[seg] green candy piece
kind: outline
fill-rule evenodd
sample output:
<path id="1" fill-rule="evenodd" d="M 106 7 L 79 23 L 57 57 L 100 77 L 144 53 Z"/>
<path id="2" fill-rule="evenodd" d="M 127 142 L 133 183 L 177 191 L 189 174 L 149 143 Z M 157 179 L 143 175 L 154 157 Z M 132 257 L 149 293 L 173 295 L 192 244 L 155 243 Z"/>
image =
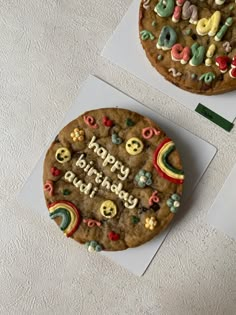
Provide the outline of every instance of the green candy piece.
<path id="1" fill-rule="evenodd" d="M 67 189 L 66 188 L 63 192 L 63 195 L 70 195 L 71 192 Z"/>
<path id="2" fill-rule="evenodd" d="M 173 206 L 173 202 L 172 199 L 168 199 L 166 203 L 168 207 L 172 207 Z"/>
<path id="3" fill-rule="evenodd" d="M 170 210 L 172 213 L 176 213 L 177 211 L 177 207 L 176 209 L 173 205 L 171 208 L 170 206 Z"/>
<path id="4" fill-rule="evenodd" d="M 99 244 L 95 247 L 95 251 L 98 252 L 102 251 L 102 248 L 100 244 Z"/>
<path id="5" fill-rule="evenodd" d="M 230 18 L 227 18 L 225 23 L 217 33 L 214 39 L 217 41 L 220 41 L 223 37 L 228 29 L 228 27 L 232 25 L 233 21 L 232 17 L 228 17 Z"/>
<path id="6" fill-rule="evenodd" d="M 231 5 L 229 8 L 230 12 L 231 11 L 234 9 L 234 5 Z"/>
<path id="7" fill-rule="evenodd" d="M 155 6 L 154 11 L 161 17 L 167 17 L 171 16 L 174 10 L 175 6 L 175 1 L 173 0 L 160 0 L 158 4 Z"/>
<path id="8" fill-rule="evenodd" d="M 140 33 L 142 41 L 143 40 L 147 40 L 151 39 L 149 40 L 154 40 L 155 38 L 155 37 L 151 32 L 146 30 L 142 30 Z"/>
<path id="9" fill-rule="evenodd" d="M 196 79 L 197 76 L 194 72 L 193 74 L 192 72 L 191 77 L 193 80 Z"/>
<path id="10" fill-rule="evenodd" d="M 162 55 L 158 55 L 157 57 L 158 61 L 159 61 L 163 60 L 163 56 Z"/>
<path id="11" fill-rule="evenodd" d="M 205 50 L 206 50 L 204 46 L 200 46 L 198 43 L 194 43 L 191 47 L 191 51 L 193 56 L 192 57 L 189 63 L 190 63 L 191 66 L 196 66 L 200 65 L 203 61 L 205 56 Z"/>
<path id="12" fill-rule="evenodd" d="M 206 73 L 200 76 L 199 80 L 202 81 L 200 80 L 205 80 L 203 81 L 207 84 L 210 84 L 215 78 L 215 74 L 211 72 L 207 72 L 209 73 Z"/>
<path id="13" fill-rule="evenodd" d="M 112 136 L 112 142 L 113 144 L 117 144 L 118 145 L 122 143 L 122 139 L 115 133 L 113 133 Z"/>
<path id="14" fill-rule="evenodd" d="M 157 26 L 157 22 L 155 21 L 153 21 L 152 24 L 153 27 Z"/>
<path id="15" fill-rule="evenodd" d="M 136 223 L 140 222 L 140 218 L 136 216 L 132 216 L 131 218 L 131 222 L 134 224 L 138 224 Z"/>
<path id="16" fill-rule="evenodd" d="M 172 46 L 176 43 L 177 39 L 177 35 L 175 31 L 172 27 L 168 26 L 164 26 L 162 29 L 157 42 L 156 47 L 159 49 L 168 50 L 172 48 Z"/>
<path id="17" fill-rule="evenodd" d="M 192 32 L 192 30 L 191 29 L 187 29 L 185 32 L 186 35 L 190 35 Z"/>
<path id="18" fill-rule="evenodd" d="M 174 194 L 170 197 L 175 201 L 180 201 L 181 198 L 180 197 L 178 194 Z"/>
<path id="19" fill-rule="evenodd" d="M 135 125 L 135 122 L 133 121 L 129 118 L 127 118 L 126 121 L 126 125 L 130 127 Z"/>

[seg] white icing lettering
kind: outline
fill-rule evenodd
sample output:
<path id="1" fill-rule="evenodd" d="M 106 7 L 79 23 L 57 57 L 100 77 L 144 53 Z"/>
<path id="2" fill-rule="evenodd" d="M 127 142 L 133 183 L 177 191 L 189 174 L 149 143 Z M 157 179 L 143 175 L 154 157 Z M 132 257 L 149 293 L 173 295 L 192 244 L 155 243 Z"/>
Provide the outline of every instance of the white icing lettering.
<path id="1" fill-rule="evenodd" d="M 109 152 L 103 163 L 103 166 L 107 166 L 109 164 L 113 164 L 115 161 L 115 157 L 111 155 L 110 156 Z"/>
<path id="2" fill-rule="evenodd" d="M 67 171 L 64 176 L 66 181 L 67 181 L 71 183 L 75 177 L 75 174 L 71 171 Z"/>
<path id="3" fill-rule="evenodd" d="M 120 170 L 121 170 L 121 173 L 125 176 L 122 177 L 119 173 L 117 177 L 122 180 L 124 180 L 128 177 L 130 170 L 129 168 L 125 168 L 123 165 Z"/>
<path id="4" fill-rule="evenodd" d="M 78 188 L 79 188 L 82 183 L 82 180 L 81 180 L 76 177 L 75 177 L 73 181 L 73 185 Z"/>
<path id="5" fill-rule="evenodd" d="M 98 156 L 99 156 L 103 159 L 105 159 L 107 155 L 107 150 L 102 147 L 101 147 L 96 151 L 98 152 L 96 152 Z"/>
<path id="6" fill-rule="evenodd" d="M 88 143 L 88 148 L 91 149 L 93 149 L 95 146 L 94 152 L 98 152 L 97 151 L 99 147 L 99 144 L 96 143 L 95 140 L 96 142 L 96 138 L 97 137 L 93 136 L 89 144 Z"/>
<path id="7" fill-rule="evenodd" d="M 103 180 L 101 184 L 101 186 L 107 188 L 105 189 L 110 190 L 111 185 L 110 180 L 109 182 L 107 175 Z"/>
<path id="8" fill-rule="evenodd" d="M 76 166 L 80 166 L 78 167 L 83 168 L 85 167 L 87 163 L 86 162 L 84 158 L 83 160 L 84 154 L 82 154 L 79 158 L 76 163 Z"/>

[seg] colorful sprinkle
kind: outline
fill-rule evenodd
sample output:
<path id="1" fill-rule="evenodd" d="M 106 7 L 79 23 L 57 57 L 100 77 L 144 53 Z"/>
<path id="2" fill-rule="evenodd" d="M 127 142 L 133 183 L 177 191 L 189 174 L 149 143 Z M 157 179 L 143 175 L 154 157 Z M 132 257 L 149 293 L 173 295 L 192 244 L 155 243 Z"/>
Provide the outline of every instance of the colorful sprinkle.
<path id="1" fill-rule="evenodd" d="M 119 134 L 113 133 L 112 136 L 112 142 L 113 144 L 117 144 L 118 145 L 122 143 L 122 139 L 117 135 Z"/>
<path id="2" fill-rule="evenodd" d="M 131 218 L 131 222 L 132 224 L 136 224 L 140 222 L 140 218 L 136 216 L 132 216 Z"/>
<path id="3" fill-rule="evenodd" d="M 88 224 L 86 225 L 90 228 L 97 226 L 99 227 L 101 226 L 101 222 L 98 221 L 93 219 L 83 219 L 83 223 Z"/>
<path id="4" fill-rule="evenodd" d="M 63 191 L 63 195 L 65 195 L 66 196 L 71 194 L 71 191 L 67 189 L 64 189 Z"/>
<path id="5" fill-rule="evenodd" d="M 160 200 L 158 196 L 158 192 L 156 191 L 155 190 L 149 199 L 149 206 L 151 206 L 155 203 L 158 203 Z"/>
<path id="6" fill-rule="evenodd" d="M 149 7 L 150 0 L 143 0 L 143 7 L 145 10 L 149 9 L 150 5 Z"/>
<path id="7" fill-rule="evenodd" d="M 60 175 L 61 173 L 61 171 L 56 167 L 52 167 L 50 170 L 51 174 L 56 177 Z"/>
<path id="8" fill-rule="evenodd" d="M 197 78 L 197 74 L 193 73 L 191 75 L 191 79 L 193 79 L 193 80 Z"/>
<path id="9" fill-rule="evenodd" d="M 70 135 L 73 141 L 75 142 L 79 141 L 80 142 L 84 141 L 84 134 L 85 134 L 83 129 L 75 128 L 73 132 Z"/>
<path id="10" fill-rule="evenodd" d="M 86 246 L 88 251 L 91 252 L 96 252 L 94 251 L 98 252 L 102 251 L 102 246 L 97 242 L 93 240 L 91 241 L 89 241 L 85 243 L 85 247 Z"/>
<path id="11" fill-rule="evenodd" d="M 135 122 L 129 118 L 127 118 L 126 121 L 126 125 L 129 127 L 131 127 L 135 125 Z"/>
<path id="12" fill-rule="evenodd" d="M 189 35 L 187 36 L 191 35 L 192 31 L 192 29 L 186 29 L 184 33 L 186 34 L 184 35 Z"/>
<path id="13" fill-rule="evenodd" d="M 87 115 L 89 116 L 85 115 L 83 117 L 84 121 L 89 127 L 94 128 L 98 128 L 98 125 L 97 125 L 95 120 L 94 117 Z"/>
<path id="14" fill-rule="evenodd" d="M 181 197 L 179 196 L 181 195 L 179 195 L 175 193 L 176 194 L 172 194 L 172 196 L 168 199 L 166 203 L 172 213 L 176 213 L 179 210 Z"/>
<path id="15" fill-rule="evenodd" d="M 225 50 L 226 53 L 230 53 L 232 49 L 231 44 L 230 46 L 230 42 L 226 41 L 226 42 L 222 44 L 224 45 L 222 45 Z"/>
<path id="16" fill-rule="evenodd" d="M 175 145 L 171 139 L 167 138 L 160 143 L 154 153 L 154 157 L 153 162 L 154 166 L 159 174 L 164 178 L 176 184 L 182 184 L 184 181 L 184 174 L 183 170 L 179 170 L 174 167 L 168 162 L 168 158 L 171 153 L 175 150 Z"/>
<path id="17" fill-rule="evenodd" d="M 154 230 L 155 226 L 156 228 L 157 222 L 157 221 L 155 217 L 147 217 L 145 220 L 145 228 L 150 230 Z"/>
<path id="18" fill-rule="evenodd" d="M 72 203 L 68 201 L 62 200 L 64 201 L 57 201 L 49 205 L 48 207 L 51 219 L 54 219 L 61 216 L 62 220 L 60 226 L 61 229 L 67 237 L 68 237 L 72 236 L 77 229 L 79 225 L 80 221 L 80 216 L 79 209 Z"/>
<path id="19" fill-rule="evenodd" d="M 157 22 L 155 21 L 153 21 L 152 24 L 153 27 L 156 27 L 157 26 Z"/>
<path id="20" fill-rule="evenodd" d="M 146 40 L 144 41 L 151 39 L 149 40 L 154 40 L 155 38 L 155 37 L 151 32 L 146 30 L 142 30 L 140 33 L 141 37 L 142 40 Z"/>
<path id="21" fill-rule="evenodd" d="M 44 191 L 48 193 L 50 195 L 48 196 L 53 196 L 53 192 L 54 190 L 53 185 L 53 181 L 49 180 L 47 180 L 44 185 Z"/>
<path id="22" fill-rule="evenodd" d="M 204 81 L 206 84 L 210 84 L 215 78 L 215 74 L 211 72 L 207 72 L 209 73 L 202 74 L 199 79 L 199 81 L 204 80 Z"/>
<path id="23" fill-rule="evenodd" d="M 103 119 L 103 125 L 107 127 L 112 127 L 113 125 L 113 121 L 111 120 L 106 116 L 104 116 Z"/>
<path id="24" fill-rule="evenodd" d="M 158 61 L 164 60 L 163 59 L 163 55 L 159 54 L 157 57 Z"/>
<path id="25" fill-rule="evenodd" d="M 136 175 L 135 177 L 135 181 L 138 185 L 139 187 L 144 188 L 144 187 L 152 185 L 152 174 L 149 172 L 144 170 L 140 170 Z"/>
<path id="26" fill-rule="evenodd" d="M 142 131 L 142 135 L 144 139 L 149 139 L 153 137 L 155 135 L 160 135 L 160 131 L 155 128 L 151 127 L 146 127 L 148 128 L 144 128 Z"/>
<path id="27" fill-rule="evenodd" d="M 108 233 L 108 238 L 112 241 L 118 241 L 120 239 L 120 235 L 116 233 L 113 231 L 112 231 Z"/>
<path id="28" fill-rule="evenodd" d="M 171 75 L 174 77 L 178 77 L 182 76 L 182 73 L 177 71 L 175 68 L 170 68 L 169 67 L 168 72 L 173 74 Z"/>

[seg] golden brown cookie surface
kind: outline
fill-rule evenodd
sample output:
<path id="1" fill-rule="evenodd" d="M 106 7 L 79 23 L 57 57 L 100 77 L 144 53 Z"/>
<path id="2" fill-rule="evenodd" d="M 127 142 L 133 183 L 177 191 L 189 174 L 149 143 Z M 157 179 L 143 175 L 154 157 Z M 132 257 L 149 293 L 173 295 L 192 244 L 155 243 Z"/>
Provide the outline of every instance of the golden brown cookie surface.
<path id="1" fill-rule="evenodd" d="M 49 210 L 50 217 L 55 220 L 66 235 L 81 243 L 85 243 L 90 251 L 111 250 L 120 250 L 141 245 L 160 233 L 172 220 L 180 205 L 180 200 L 184 178 L 180 157 L 172 140 L 167 137 L 153 121 L 136 113 L 123 109 L 101 109 L 87 112 L 77 118 L 62 129 L 50 147 L 45 157 L 43 178 L 45 199 Z"/>
<path id="2" fill-rule="evenodd" d="M 234 0 L 215 0 L 201 1 L 193 0 L 189 1 L 183 0 L 142 0 L 140 7 L 139 26 L 140 36 L 140 40 L 148 58 L 157 71 L 169 81 L 181 88 L 190 92 L 208 95 L 223 93 L 236 89 L 236 4 Z"/>

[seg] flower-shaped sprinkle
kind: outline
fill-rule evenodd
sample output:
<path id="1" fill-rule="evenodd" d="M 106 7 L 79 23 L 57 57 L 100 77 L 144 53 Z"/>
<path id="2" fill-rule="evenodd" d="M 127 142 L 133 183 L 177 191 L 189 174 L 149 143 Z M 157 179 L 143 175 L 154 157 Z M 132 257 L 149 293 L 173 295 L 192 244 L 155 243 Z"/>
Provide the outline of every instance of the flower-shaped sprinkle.
<path id="1" fill-rule="evenodd" d="M 150 230 L 154 230 L 155 226 L 157 225 L 157 221 L 155 217 L 147 217 L 145 220 L 145 228 Z"/>
<path id="2" fill-rule="evenodd" d="M 166 203 L 172 213 L 176 213 L 178 210 L 180 206 L 180 199 L 181 199 L 180 195 L 176 194 L 172 194 L 172 196 L 168 199 Z"/>
<path id="3" fill-rule="evenodd" d="M 82 142 L 80 141 L 84 141 L 84 131 L 83 129 L 75 128 L 73 132 L 70 134 L 72 135 L 70 135 L 74 142 L 78 141 Z"/>
<path id="4" fill-rule="evenodd" d="M 135 181 L 136 181 L 139 187 L 144 188 L 146 186 L 150 186 L 152 183 L 152 176 L 150 172 L 144 170 L 140 170 L 136 175 L 135 177 Z"/>
<path id="5" fill-rule="evenodd" d="M 85 243 L 85 245 L 87 248 L 89 252 L 94 252 L 94 251 L 98 252 L 102 251 L 102 246 L 97 242 L 93 240 L 94 241 L 89 241 Z"/>

